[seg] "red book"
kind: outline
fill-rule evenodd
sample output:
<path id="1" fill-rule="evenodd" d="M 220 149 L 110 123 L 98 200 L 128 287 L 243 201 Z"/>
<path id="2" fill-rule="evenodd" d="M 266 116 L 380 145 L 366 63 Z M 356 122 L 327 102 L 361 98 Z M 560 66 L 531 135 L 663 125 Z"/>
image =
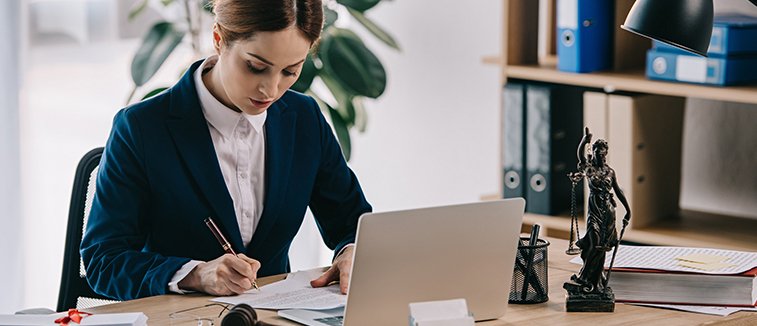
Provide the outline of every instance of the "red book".
<path id="1" fill-rule="evenodd" d="M 757 307 L 757 267 L 740 274 L 709 274 L 628 268 L 613 268 L 610 278 L 609 285 L 612 289 L 618 302 L 631 302 L 669 304 L 701 305 Z"/>

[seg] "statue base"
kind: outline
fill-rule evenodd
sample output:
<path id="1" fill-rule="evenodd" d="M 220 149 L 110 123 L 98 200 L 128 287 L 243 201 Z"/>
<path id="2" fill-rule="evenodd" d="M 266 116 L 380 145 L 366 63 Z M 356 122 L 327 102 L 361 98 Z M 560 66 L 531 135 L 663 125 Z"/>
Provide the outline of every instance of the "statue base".
<path id="1" fill-rule="evenodd" d="M 581 285 L 571 282 L 565 282 L 563 288 L 567 290 L 566 303 L 566 312 L 614 312 L 614 295 L 611 288 L 609 286 L 600 292 L 585 292 Z"/>

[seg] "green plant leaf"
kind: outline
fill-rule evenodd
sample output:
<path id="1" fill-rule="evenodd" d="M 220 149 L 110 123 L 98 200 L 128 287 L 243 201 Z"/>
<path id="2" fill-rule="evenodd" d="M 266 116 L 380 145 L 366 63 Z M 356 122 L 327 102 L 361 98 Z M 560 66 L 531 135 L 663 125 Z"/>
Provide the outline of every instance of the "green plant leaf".
<path id="1" fill-rule="evenodd" d="M 366 109 L 364 103 L 363 97 L 354 97 L 352 101 L 353 106 L 355 114 L 355 126 L 361 133 L 366 131 L 368 118 Z"/>
<path id="2" fill-rule="evenodd" d="M 371 20 L 364 15 L 363 13 L 350 8 L 348 10 L 352 16 L 366 28 L 370 32 L 380 40 L 389 46 L 399 51 L 400 49 L 398 44 L 391 35 L 390 35 L 379 26 Z"/>
<path id="3" fill-rule="evenodd" d="M 325 20 L 323 29 L 325 30 L 327 28 L 333 25 L 333 24 L 338 18 L 338 13 L 335 11 L 325 6 L 323 8 L 324 12 Z"/>
<path id="4" fill-rule="evenodd" d="M 303 93 L 309 89 L 315 76 L 318 74 L 318 70 L 315 65 L 312 59 L 312 55 L 308 55 L 303 65 L 300 75 L 295 83 L 291 87 L 291 89 Z"/>
<path id="5" fill-rule="evenodd" d="M 378 4 L 382 0 L 337 0 L 337 3 L 341 4 L 349 8 L 363 12 L 373 7 Z"/>
<path id="6" fill-rule="evenodd" d="M 161 22 L 154 25 L 145 37 L 133 59 L 131 66 L 131 73 L 134 83 L 138 86 L 144 85 L 158 70 L 181 41 L 185 34 L 185 31 L 176 30 L 172 23 L 166 22 Z"/>
<path id="7" fill-rule="evenodd" d="M 347 125 L 350 126 L 354 125 L 355 115 L 354 109 L 352 103 L 353 94 L 351 94 L 345 89 L 327 73 L 323 72 L 319 76 L 337 101 L 337 107 L 335 108 L 341 115 Z"/>
<path id="8" fill-rule="evenodd" d="M 338 111 L 330 107 L 328 107 L 330 117 L 338 140 L 344 156 L 345 160 L 349 161 L 351 154 L 351 141 L 348 126 L 342 118 Z"/>
<path id="9" fill-rule="evenodd" d="M 207 13 L 214 14 L 213 10 L 213 6 L 211 0 L 201 0 L 200 2 L 201 8 L 207 12 Z"/>
<path id="10" fill-rule="evenodd" d="M 377 98 L 384 92 L 386 85 L 386 73 L 383 66 L 376 56 L 369 50 L 354 32 L 340 28 L 332 28 L 325 36 L 319 49 L 319 57 L 323 63 L 323 69 L 343 88 L 351 94 L 360 95 L 372 98 Z"/>
<path id="11" fill-rule="evenodd" d="M 131 21 L 137 16 L 141 13 L 147 8 L 148 2 L 150 0 L 142 0 L 141 2 L 133 6 L 133 7 L 130 11 L 128 16 L 128 20 Z"/>
<path id="12" fill-rule="evenodd" d="M 160 87 L 151 91 L 145 95 L 142 99 L 143 100 L 150 98 L 158 94 L 159 94 L 169 88 L 165 87 Z"/>
<path id="13" fill-rule="evenodd" d="M 174 0 L 161 0 L 161 2 L 164 6 L 168 6 L 174 2 Z"/>
<path id="14" fill-rule="evenodd" d="M 322 112 L 325 112 L 331 121 L 338 141 L 343 154 L 346 160 L 349 161 L 351 156 L 351 141 L 349 132 L 349 128 L 344 121 L 339 113 L 319 97 L 313 91 L 309 90 L 307 94 L 313 97 L 316 101 L 321 109 Z"/>

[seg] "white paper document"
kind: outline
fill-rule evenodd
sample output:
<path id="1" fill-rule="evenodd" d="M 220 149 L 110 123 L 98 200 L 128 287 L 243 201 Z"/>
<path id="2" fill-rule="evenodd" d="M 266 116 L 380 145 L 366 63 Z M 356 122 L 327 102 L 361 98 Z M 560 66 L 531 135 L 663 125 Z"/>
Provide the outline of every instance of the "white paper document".
<path id="1" fill-rule="evenodd" d="M 617 256 L 613 267 L 622 268 L 633 268 L 688 272 L 707 274 L 739 274 L 757 267 L 757 253 L 707 248 L 673 247 L 647 246 L 631 246 L 621 245 L 618 249 Z M 609 267 L 612 255 L 610 251 L 606 256 L 605 267 Z M 570 261 L 581 265 L 581 257 L 576 257 Z M 703 267 L 695 268 L 698 264 Z"/>
<path id="2" fill-rule="evenodd" d="M 285 280 L 261 287 L 260 291 L 252 290 L 237 296 L 221 297 L 212 299 L 212 301 L 233 304 L 246 303 L 254 308 L 267 309 L 298 309 L 321 310 L 344 307 L 346 303 L 346 295 L 341 294 L 340 285 L 336 284 L 327 287 L 319 288 L 314 288 L 310 286 L 310 281 L 320 276 L 323 272 L 320 268 L 315 270 L 301 271 L 289 274 Z"/>
<path id="3" fill-rule="evenodd" d="M 147 316 L 142 313 L 115 313 L 111 314 L 95 314 L 83 317 L 80 324 L 72 322 L 68 325 L 103 325 L 126 326 L 138 326 L 147 325 Z M 0 325 L 54 325 L 59 326 L 55 320 L 68 314 L 66 313 L 57 313 L 48 315 L 0 315 Z"/>
<path id="4" fill-rule="evenodd" d="M 631 303 L 634 305 L 652 307 L 690 312 L 714 315 L 723 316 L 727 316 L 733 313 L 741 311 L 757 311 L 757 308 L 739 307 L 708 306 L 684 305 L 656 304 L 636 303 Z"/>

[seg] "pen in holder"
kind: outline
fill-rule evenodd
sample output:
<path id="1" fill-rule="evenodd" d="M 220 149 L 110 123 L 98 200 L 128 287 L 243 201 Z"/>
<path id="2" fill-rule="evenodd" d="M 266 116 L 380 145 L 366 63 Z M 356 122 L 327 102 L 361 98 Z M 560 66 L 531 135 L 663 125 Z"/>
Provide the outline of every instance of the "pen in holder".
<path id="1" fill-rule="evenodd" d="M 532 239 L 521 237 L 519 242 L 512 282 L 509 297 L 509 303 L 524 304 L 540 303 L 548 301 L 548 280 L 547 275 L 548 265 L 548 261 L 547 257 L 549 242 L 543 239 L 538 239 L 532 236 Z"/>

